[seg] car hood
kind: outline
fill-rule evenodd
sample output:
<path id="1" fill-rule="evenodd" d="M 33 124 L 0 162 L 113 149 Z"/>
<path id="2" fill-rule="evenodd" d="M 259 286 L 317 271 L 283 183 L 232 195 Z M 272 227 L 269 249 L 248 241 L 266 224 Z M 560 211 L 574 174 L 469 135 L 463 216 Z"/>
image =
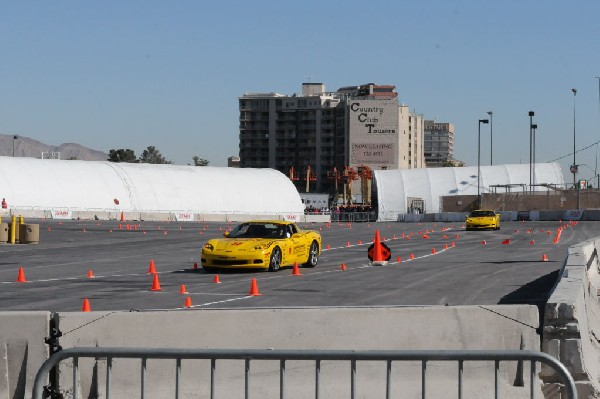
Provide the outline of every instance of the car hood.
<path id="1" fill-rule="evenodd" d="M 215 240 L 211 241 L 211 243 L 217 251 L 239 251 L 254 250 L 257 245 L 265 245 L 268 241 L 263 239 L 245 238 L 231 238 L 229 239 L 223 239 Z"/>

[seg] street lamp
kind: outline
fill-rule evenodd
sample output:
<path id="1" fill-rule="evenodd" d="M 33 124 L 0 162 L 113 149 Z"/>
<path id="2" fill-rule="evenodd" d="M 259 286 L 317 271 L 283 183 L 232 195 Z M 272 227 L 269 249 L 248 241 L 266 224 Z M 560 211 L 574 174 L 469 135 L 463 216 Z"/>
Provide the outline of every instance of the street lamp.
<path id="1" fill-rule="evenodd" d="M 535 175 L 536 155 L 536 138 L 535 133 L 536 135 L 537 124 L 532 124 L 531 126 L 532 132 L 532 136 L 533 148 L 532 152 L 533 156 L 532 169 L 532 183 L 534 187 L 536 185 Z M 532 191 L 536 190 L 533 188 L 532 186 Z"/>
<path id="2" fill-rule="evenodd" d="M 15 140 L 19 139 L 18 138 L 18 137 L 19 136 L 15 135 L 13 137 L 13 148 L 12 155 L 14 158 L 15 154 Z"/>
<path id="3" fill-rule="evenodd" d="M 481 125 L 482 123 L 486 124 L 490 123 L 488 119 L 479 119 L 478 124 L 478 160 L 477 181 L 477 208 L 480 209 L 481 207 L 480 185 L 480 174 L 481 176 L 480 167 L 480 133 Z"/>
<path id="4" fill-rule="evenodd" d="M 576 175 L 577 171 L 576 156 L 576 96 L 577 90 L 574 88 L 572 88 L 573 96 L 573 163 L 571 169 L 572 174 L 573 172 L 573 187 L 576 188 Z"/>
<path id="5" fill-rule="evenodd" d="M 532 172 L 533 150 L 533 121 L 532 119 L 535 114 L 534 111 L 529 111 L 528 116 L 529 114 L 530 120 L 530 146 L 529 151 L 530 149 L 529 160 L 530 177 L 529 188 L 531 192 L 531 187 L 533 182 L 532 177 Z"/>
<path id="6" fill-rule="evenodd" d="M 490 119 L 490 165 L 493 165 L 493 113 L 492 111 L 488 111 L 487 114 L 489 115 Z"/>

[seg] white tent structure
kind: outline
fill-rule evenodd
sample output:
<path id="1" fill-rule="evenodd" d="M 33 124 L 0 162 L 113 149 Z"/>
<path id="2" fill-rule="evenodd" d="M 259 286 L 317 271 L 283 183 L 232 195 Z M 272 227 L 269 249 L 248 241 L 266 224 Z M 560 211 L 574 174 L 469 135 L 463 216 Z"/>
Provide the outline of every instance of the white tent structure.
<path id="1" fill-rule="evenodd" d="M 28 158 L 0 157 L 0 198 L 6 198 L 9 207 L 20 211 L 33 210 L 53 210 L 82 211 L 102 213 L 127 212 L 171 213 L 179 211 L 198 214 L 280 215 L 293 218 L 303 214 L 304 206 L 295 187 L 285 175 L 273 169 L 242 169 L 238 168 L 140 164 L 68 160 L 48 160 Z"/>
<path id="2" fill-rule="evenodd" d="M 477 166 L 473 167 L 458 167 L 384 170 L 374 170 L 374 179 L 378 196 L 378 209 L 379 221 L 398 220 L 398 216 L 407 213 L 409 204 L 407 198 L 419 198 L 425 201 L 427 213 L 433 213 L 440 212 L 440 197 L 455 195 L 478 195 L 478 185 Z M 529 164 L 512 164 L 508 165 L 480 166 L 479 193 L 493 192 L 490 187 L 497 185 L 521 185 L 529 186 L 530 178 L 530 171 Z M 564 180 L 559 163 L 539 163 L 534 165 L 535 184 L 545 184 L 563 186 Z M 547 191 L 543 186 L 533 186 L 536 191 Z"/>

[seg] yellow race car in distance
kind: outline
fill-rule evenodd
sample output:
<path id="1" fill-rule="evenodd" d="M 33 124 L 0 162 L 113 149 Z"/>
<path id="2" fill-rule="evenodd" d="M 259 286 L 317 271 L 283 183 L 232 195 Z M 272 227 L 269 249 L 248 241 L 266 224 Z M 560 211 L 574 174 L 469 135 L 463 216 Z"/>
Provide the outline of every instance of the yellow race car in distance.
<path id="1" fill-rule="evenodd" d="M 488 229 L 500 230 L 500 215 L 491 210 L 474 210 L 469 213 L 466 219 L 465 227 L 467 231 L 471 230 Z"/>
<path id="2" fill-rule="evenodd" d="M 309 230 L 302 230 L 293 222 L 275 220 L 277 221 L 251 221 L 242 223 L 229 232 L 224 232 L 224 238 L 211 239 L 203 247 L 201 253 L 201 266 L 208 273 L 220 268 L 252 268 L 267 269 L 272 272 L 278 271 L 281 267 L 293 265 L 296 261 L 299 265 L 312 268 L 317 265 L 321 249 L 321 235 L 317 231 Z"/>

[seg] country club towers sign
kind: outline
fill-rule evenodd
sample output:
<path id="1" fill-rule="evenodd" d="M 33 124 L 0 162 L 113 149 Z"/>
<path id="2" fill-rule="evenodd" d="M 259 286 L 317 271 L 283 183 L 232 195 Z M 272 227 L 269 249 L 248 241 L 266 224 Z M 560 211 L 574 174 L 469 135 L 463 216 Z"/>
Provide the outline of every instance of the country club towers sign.
<path id="1" fill-rule="evenodd" d="M 399 109 L 397 103 L 378 100 L 363 100 L 349 103 L 349 121 L 351 156 L 351 163 L 355 165 L 363 164 L 380 165 L 393 165 L 397 163 L 397 154 L 399 123 Z"/>

